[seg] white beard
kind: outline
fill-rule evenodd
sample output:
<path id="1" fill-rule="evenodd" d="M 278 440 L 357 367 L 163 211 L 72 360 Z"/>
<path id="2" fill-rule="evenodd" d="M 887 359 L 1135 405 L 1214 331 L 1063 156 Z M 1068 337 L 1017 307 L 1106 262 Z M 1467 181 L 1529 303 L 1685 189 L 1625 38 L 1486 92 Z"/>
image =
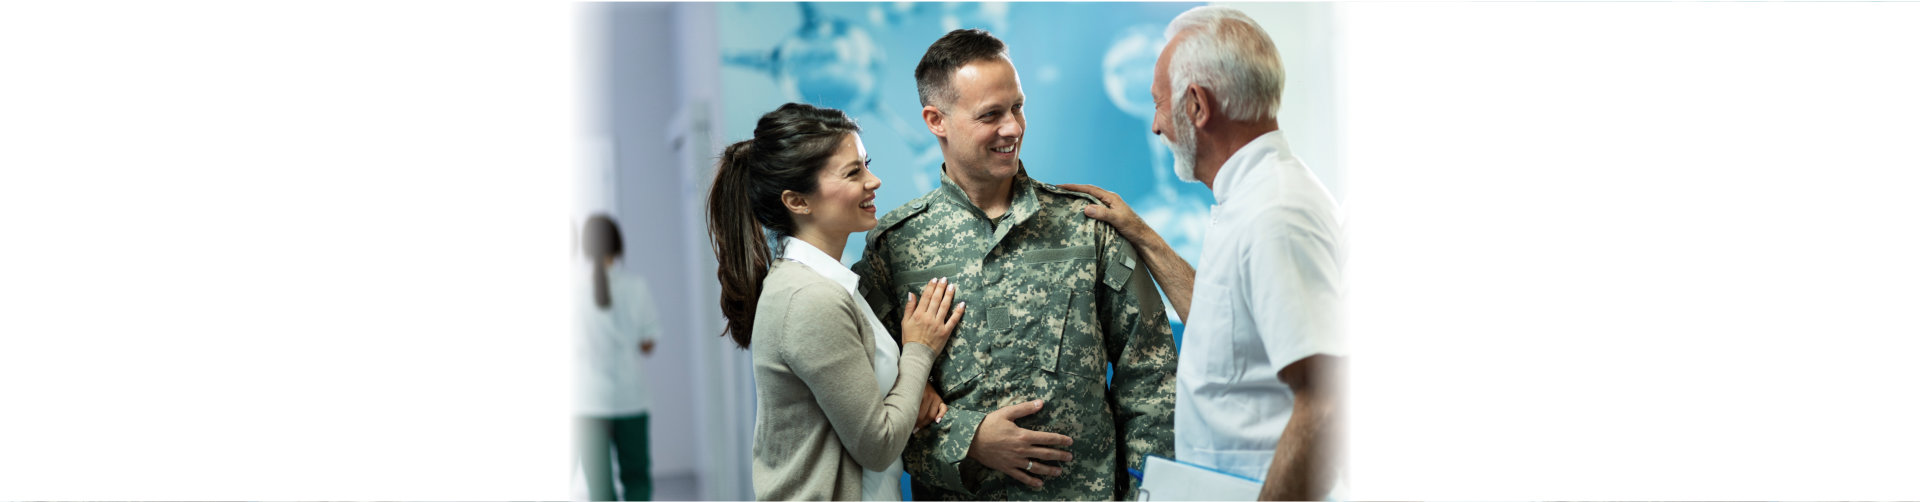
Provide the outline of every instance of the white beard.
<path id="1" fill-rule="evenodd" d="M 1196 160 L 1195 129 L 1191 123 L 1176 117 L 1172 119 L 1175 135 L 1181 139 L 1175 140 L 1163 134 L 1162 138 L 1166 143 L 1173 156 L 1175 174 L 1181 180 L 1187 182 L 1199 182 L 1194 173 Z"/>

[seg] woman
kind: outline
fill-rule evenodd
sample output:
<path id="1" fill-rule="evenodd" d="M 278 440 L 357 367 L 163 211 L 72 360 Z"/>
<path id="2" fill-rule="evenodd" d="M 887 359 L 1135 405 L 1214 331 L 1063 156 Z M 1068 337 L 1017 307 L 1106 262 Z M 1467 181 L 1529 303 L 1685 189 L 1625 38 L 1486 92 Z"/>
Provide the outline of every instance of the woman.
<path id="1" fill-rule="evenodd" d="M 582 302 L 577 346 L 576 449 L 592 500 L 650 500 L 652 494 L 648 437 L 650 398 L 643 381 L 642 356 L 651 354 L 660 329 L 650 295 L 640 278 L 609 271 L 623 257 L 624 245 L 616 222 L 604 213 L 590 216 L 582 231 L 582 248 L 590 266 L 591 302 Z M 611 473 L 616 462 L 619 467 L 623 496 L 616 498 Z"/>
<path id="2" fill-rule="evenodd" d="M 874 192 L 882 182 L 867 169 L 868 160 L 856 125 L 839 111 L 790 102 L 760 118 L 752 139 L 730 145 L 722 156 L 709 202 L 710 235 L 719 264 L 725 331 L 741 348 L 752 346 L 758 400 L 752 481 L 757 499 L 899 500 L 900 457 L 921 409 L 929 368 L 964 312 L 964 305 L 951 306 L 953 288 L 942 279 L 931 280 L 918 295 L 909 295 L 898 346 L 855 289 L 859 278 L 839 261 L 849 234 L 875 227 Z M 763 228 L 777 235 L 779 247 L 770 251 Z"/>

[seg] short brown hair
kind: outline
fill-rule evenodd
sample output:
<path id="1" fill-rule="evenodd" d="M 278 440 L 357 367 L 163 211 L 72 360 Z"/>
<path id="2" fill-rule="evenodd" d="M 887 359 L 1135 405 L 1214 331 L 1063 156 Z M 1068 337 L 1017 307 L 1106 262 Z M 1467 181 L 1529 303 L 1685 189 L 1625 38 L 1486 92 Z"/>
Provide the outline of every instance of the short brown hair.
<path id="1" fill-rule="evenodd" d="M 950 32 L 930 45 L 915 70 L 915 75 L 920 103 L 924 106 L 944 107 L 956 99 L 955 92 L 950 84 L 952 75 L 959 69 L 972 62 L 994 58 L 1010 60 L 1007 45 L 983 29 L 961 29 Z"/>

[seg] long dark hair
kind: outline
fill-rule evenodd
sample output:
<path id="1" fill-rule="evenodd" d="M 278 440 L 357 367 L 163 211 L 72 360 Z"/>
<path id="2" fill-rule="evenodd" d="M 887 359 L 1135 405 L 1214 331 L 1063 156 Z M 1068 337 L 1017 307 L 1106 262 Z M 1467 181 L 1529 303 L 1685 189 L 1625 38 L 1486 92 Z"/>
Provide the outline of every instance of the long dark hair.
<path id="1" fill-rule="evenodd" d="M 595 304 L 603 311 L 612 307 L 607 274 L 607 257 L 619 258 L 623 256 L 624 246 L 618 226 L 610 216 L 604 213 L 595 213 L 587 221 L 583 230 L 582 249 L 594 267 L 593 279 Z"/>
<path id="2" fill-rule="evenodd" d="M 717 274 L 721 287 L 721 309 L 728 321 L 721 336 L 730 336 L 742 349 L 750 346 L 755 310 L 772 258 L 765 231 L 770 230 L 777 235 L 790 235 L 795 229 L 792 217 L 780 199 L 784 190 L 810 195 L 818 188 L 817 177 L 846 135 L 859 132 L 858 126 L 841 111 L 792 102 L 760 117 L 753 138 L 729 145 L 720 159 L 709 199 L 708 217 L 710 239 L 719 265 Z"/>

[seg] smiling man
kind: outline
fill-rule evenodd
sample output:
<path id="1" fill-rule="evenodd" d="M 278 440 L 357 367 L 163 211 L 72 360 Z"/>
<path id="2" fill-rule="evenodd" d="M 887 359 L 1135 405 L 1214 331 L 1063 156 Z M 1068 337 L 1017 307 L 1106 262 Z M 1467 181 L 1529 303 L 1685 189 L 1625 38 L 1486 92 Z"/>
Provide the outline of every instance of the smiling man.
<path id="1" fill-rule="evenodd" d="M 1187 325 L 1181 357 L 1188 362 L 1178 379 L 1177 450 L 1180 460 L 1263 481 L 1259 500 L 1343 499 L 1346 349 L 1341 324 L 1343 242 L 1339 206 L 1315 174 L 1292 151 L 1276 120 L 1286 77 L 1277 48 L 1265 30 L 1246 13 L 1227 7 L 1202 5 L 1177 16 L 1165 31 L 1169 40 L 1157 60 L 1151 92 L 1157 109 L 1151 130 L 1165 140 L 1174 154 L 1174 173 L 1184 181 L 1205 183 L 1215 198 L 1196 271 L 1116 195 L 1096 187 L 1068 185 L 1100 197 L 1107 205 L 1087 208 L 1088 215 L 1111 223 L 1143 252 L 1146 265 Z"/>
<path id="2" fill-rule="evenodd" d="M 915 500 L 1098 500 L 1135 498 L 1127 468 L 1137 468 L 1147 453 L 1172 457 L 1176 352 L 1163 306 L 1132 245 L 1107 224 L 1082 214 L 1094 198 L 1030 179 L 1019 157 L 1025 130 L 1025 96 L 1004 43 L 982 30 L 955 30 L 929 47 L 915 71 L 925 125 L 938 139 L 944 158 L 940 187 L 886 214 L 869 234 L 863 261 L 855 265 L 866 301 L 897 336 L 899 316 L 894 313 L 912 287 L 933 278 L 948 277 L 970 309 L 932 370 L 931 385 L 950 408 L 942 420 L 914 433 L 904 453 L 905 469 L 913 476 Z"/>

